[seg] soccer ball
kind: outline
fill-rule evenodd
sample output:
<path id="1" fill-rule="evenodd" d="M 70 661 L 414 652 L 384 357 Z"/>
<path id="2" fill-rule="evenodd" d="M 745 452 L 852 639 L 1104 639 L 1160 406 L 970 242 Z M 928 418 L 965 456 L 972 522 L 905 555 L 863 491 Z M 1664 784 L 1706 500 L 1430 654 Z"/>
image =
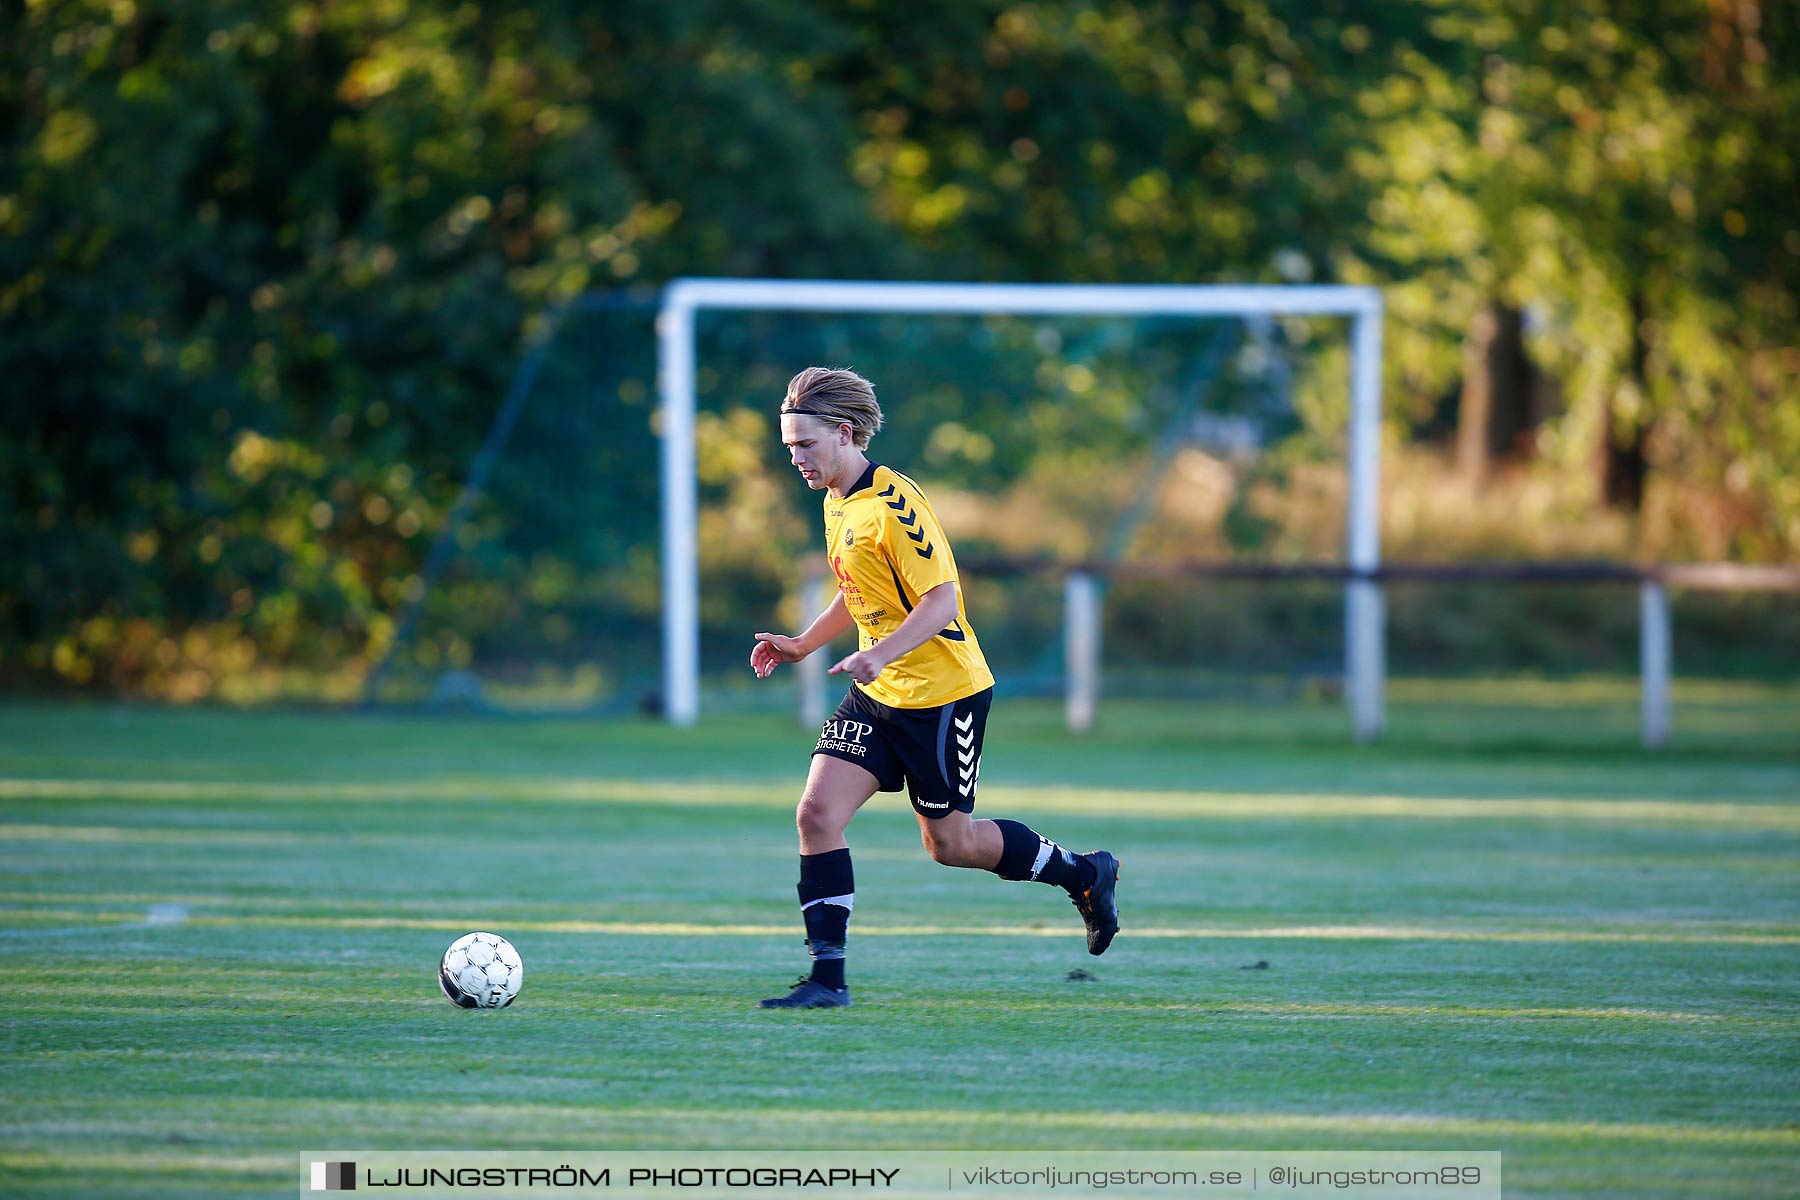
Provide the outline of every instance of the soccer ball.
<path id="1" fill-rule="evenodd" d="M 500 936 L 485 932 L 473 932 L 454 941 L 445 952 L 440 963 L 439 981 L 441 988 L 452 1003 L 464 1008 L 500 1008 L 509 1005 L 518 995 L 522 982 L 522 960 L 512 944 Z"/>

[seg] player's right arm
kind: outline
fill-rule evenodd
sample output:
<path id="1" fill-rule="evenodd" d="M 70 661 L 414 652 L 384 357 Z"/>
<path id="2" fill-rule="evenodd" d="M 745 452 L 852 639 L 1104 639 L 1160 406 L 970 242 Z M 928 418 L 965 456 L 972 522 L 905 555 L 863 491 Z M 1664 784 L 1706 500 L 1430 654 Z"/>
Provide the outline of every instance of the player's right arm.
<path id="1" fill-rule="evenodd" d="M 853 624 L 840 591 L 803 633 L 795 638 L 763 631 L 755 634 L 756 643 L 751 652 L 750 664 L 758 678 L 766 678 L 778 664 L 797 662 L 850 629 Z"/>

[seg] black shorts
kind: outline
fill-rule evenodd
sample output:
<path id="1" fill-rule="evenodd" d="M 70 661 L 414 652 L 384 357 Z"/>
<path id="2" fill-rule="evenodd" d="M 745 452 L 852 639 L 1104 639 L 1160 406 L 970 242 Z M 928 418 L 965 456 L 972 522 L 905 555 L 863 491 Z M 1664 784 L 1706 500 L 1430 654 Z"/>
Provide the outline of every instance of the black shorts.
<path id="1" fill-rule="evenodd" d="M 992 698 L 992 687 L 946 705 L 917 709 L 892 708 L 874 701 L 854 684 L 824 727 L 813 754 L 823 754 L 860 765 L 876 777 L 880 791 L 898 791 L 905 784 L 916 812 L 928 818 L 942 817 L 953 811 L 973 812 L 985 727 Z"/>

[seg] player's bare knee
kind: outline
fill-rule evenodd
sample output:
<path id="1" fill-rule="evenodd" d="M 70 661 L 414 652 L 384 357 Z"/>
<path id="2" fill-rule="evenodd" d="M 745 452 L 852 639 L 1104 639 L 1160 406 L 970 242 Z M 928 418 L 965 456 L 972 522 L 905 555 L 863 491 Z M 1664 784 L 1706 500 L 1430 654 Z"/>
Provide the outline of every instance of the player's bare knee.
<path id="1" fill-rule="evenodd" d="M 922 832 L 922 840 L 926 850 L 934 861 L 942 865 L 959 867 L 969 865 L 970 847 L 962 840 L 937 835 L 935 831 L 927 829 Z"/>
<path id="2" fill-rule="evenodd" d="M 844 824 L 830 806 L 822 802 L 809 792 L 803 796 L 796 808 L 796 827 L 803 840 L 831 838 L 842 833 Z"/>

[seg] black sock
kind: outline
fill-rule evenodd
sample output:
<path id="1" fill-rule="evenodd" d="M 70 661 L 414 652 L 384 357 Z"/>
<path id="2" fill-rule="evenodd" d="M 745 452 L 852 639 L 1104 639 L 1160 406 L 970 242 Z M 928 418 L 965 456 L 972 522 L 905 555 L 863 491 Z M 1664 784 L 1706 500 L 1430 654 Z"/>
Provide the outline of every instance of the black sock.
<path id="1" fill-rule="evenodd" d="M 1030 880 L 1062 887 L 1074 893 L 1091 886 L 1098 874 L 1092 863 L 1042 836 L 1020 822 L 998 818 L 995 823 L 1000 829 L 1003 839 L 1003 850 L 1000 862 L 992 870 L 1005 880 Z"/>
<path id="2" fill-rule="evenodd" d="M 797 889 L 807 932 L 809 950 L 813 959 L 811 980 L 839 991 L 845 987 L 844 964 L 848 920 L 854 904 L 854 886 L 850 850 L 844 848 L 815 855 L 802 855 L 800 861 L 800 881 Z"/>

